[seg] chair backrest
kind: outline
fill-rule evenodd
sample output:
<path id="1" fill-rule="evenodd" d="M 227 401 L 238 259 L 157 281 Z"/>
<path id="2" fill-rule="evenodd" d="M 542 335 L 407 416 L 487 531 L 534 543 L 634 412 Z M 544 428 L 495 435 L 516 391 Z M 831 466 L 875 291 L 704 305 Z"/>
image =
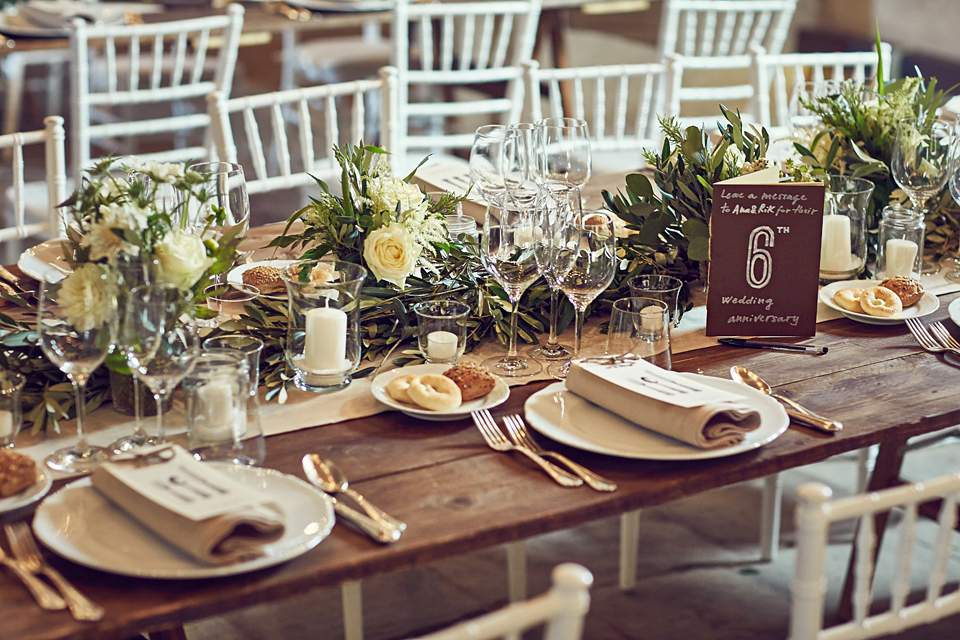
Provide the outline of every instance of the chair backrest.
<path id="1" fill-rule="evenodd" d="M 694 125 L 710 128 L 716 123 L 724 120 L 719 108 L 720 104 L 732 109 L 739 109 L 745 122 L 755 122 L 757 118 L 751 111 L 754 95 L 754 86 L 751 80 L 752 57 L 748 54 L 725 56 L 686 56 L 678 54 L 670 54 L 666 62 L 667 72 L 664 114 L 675 118 L 684 126 Z"/>
<path id="2" fill-rule="evenodd" d="M 6 220 L 7 226 L 0 228 L 0 242 L 37 235 L 50 235 L 58 237 L 63 235 L 63 224 L 56 207 L 66 199 L 65 145 L 65 135 L 62 116 L 49 116 L 44 119 L 45 128 L 41 130 L 0 135 L 0 149 L 10 149 L 12 161 L 12 185 L 9 191 L 13 205 L 12 217 Z M 29 223 L 25 216 L 26 197 L 24 167 L 24 148 L 31 145 L 43 146 L 44 150 L 48 205 L 46 219 Z"/>
<path id="3" fill-rule="evenodd" d="M 752 45 L 762 45 L 769 53 L 780 53 L 783 49 L 798 0 L 664 0 L 658 40 L 658 59 L 663 61 L 666 55 L 677 53 L 686 56 L 722 56 L 748 54 Z"/>
<path id="4" fill-rule="evenodd" d="M 568 563 L 555 567 L 552 574 L 553 582 L 551 589 L 541 596 L 511 604 L 504 608 L 418 638 L 417 640 L 485 640 L 504 637 L 537 625 L 544 625 L 543 640 L 576 640 L 582 637 L 583 619 L 589 607 L 589 588 L 592 583 L 592 575 L 587 569 L 579 565 Z"/>
<path id="5" fill-rule="evenodd" d="M 659 63 L 610 65 L 548 69 L 541 68 L 537 61 L 523 62 L 525 85 L 524 110 L 515 109 L 512 121 L 525 120 L 535 122 L 544 117 L 571 117 L 585 120 L 588 124 L 592 151 L 639 151 L 660 146 L 661 138 L 656 116 L 663 111 L 661 105 L 655 104 L 656 86 L 665 76 L 665 66 Z M 571 89 L 572 112 L 565 112 L 561 89 L 565 85 Z"/>
<path id="6" fill-rule="evenodd" d="M 164 161 L 183 161 L 207 157 L 209 149 L 209 117 L 202 103 L 194 113 L 180 113 L 189 100 L 201 99 L 211 92 L 219 91 L 230 95 L 244 13 L 241 5 L 231 4 L 226 14 L 185 20 L 133 25 L 90 24 L 78 18 L 73 21 L 70 35 L 72 56 L 71 67 L 74 96 L 72 103 L 71 139 L 72 147 L 71 176 L 76 177 L 91 159 L 91 143 L 93 139 L 195 132 L 203 136 L 203 143 L 176 149 L 138 151 L 137 156 Z M 109 111 L 105 119 L 94 119 L 94 111 Z"/>
<path id="7" fill-rule="evenodd" d="M 540 0 L 504 0 L 420 3 L 409 0 L 399 0 L 394 4 L 392 32 L 394 50 L 391 63 L 395 71 L 395 88 L 392 99 L 390 134 L 386 149 L 399 156 L 405 156 L 414 150 L 468 149 L 472 144 L 476 125 L 502 122 L 510 115 L 514 102 L 522 99 L 519 62 L 532 58 L 540 11 Z M 506 83 L 506 94 L 502 97 L 468 92 L 484 90 Z M 454 120 L 470 119 L 459 132 L 451 130 Z M 425 132 L 416 129 L 424 122 L 430 123 Z"/>
<path id="8" fill-rule="evenodd" d="M 925 482 L 831 500 L 831 489 L 819 483 L 804 484 L 798 491 L 800 502 L 797 507 L 797 552 L 791 590 L 790 640 L 867 639 L 894 633 L 960 612 L 960 592 L 953 588 L 944 589 L 957 518 L 960 472 Z M 853 580 L 853 620 L 824 627 L 824 599 L 829 587 L 825 571 L 830 524 L 856 519 L 857 527 Z M 879 566 L 876 559 L 878 534 L 876 519 L 892 510 L 900 511 L 895 552 L 881 557 Z M 939 513 L 935 531 L 917 531 L 918 514 L 925 502 Z M 882 575 L 889 603 L 873 595 L 881 588 L 874 584 L 877 575 Z M 922 597 L 909 599 L 912 582 L 915 586 L 922 574 L 924 584 Z M 887 531 L 887 546 L 895 543 Z M 939 499 L 940 505 L 929 504 Z M 930 560 L 921 561 L 921 554 Z"/>
<path id="9" fill-rule="evenodd" d="M 383 80 L 367 79 L 227 99 L 221 91 L 208 96 L 208 107 L 217 155 L 223 160 L 239 163 L 243 166 L 249 194 L 268 192 L 314 184 L 313 176 L 325 180 L 340 179 L 340 168 L 332 152 L 334 146 L 352 143 L 377 144 L 378 127 L 367 118 L 368 110 L 377 112 L 376 106 L 383 98 Z M 290 127 L 295 131 L 293 137 L 287 133 Z"/>
<path id="10" fill-rule="evenodd" d="M 752 77 L 755 90 L 756 112 L 759 124 L 769 128 L 790 128 L 790 104 L 798 87 L 805 82 L 819 83 L 825 80 L 850 80 L 856 83 L 868 86 L 875 83 L 880 60 L 882 60 L 883 82 L 889 81 L 892 55 L 892 46 L 882 42 L 878 51 L 806 53 L 786 53 L 772 54 L 759 47 L 753 49 Z"/>

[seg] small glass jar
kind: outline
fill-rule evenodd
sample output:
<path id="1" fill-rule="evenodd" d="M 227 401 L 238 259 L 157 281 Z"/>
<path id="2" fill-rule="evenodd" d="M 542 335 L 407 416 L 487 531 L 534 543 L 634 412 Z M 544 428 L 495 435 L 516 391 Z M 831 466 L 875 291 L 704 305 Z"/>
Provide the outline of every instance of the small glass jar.
<path id="1" fill-rule="evenodd" d="M 838 176 L 829 176 L 824 180 L 825 186 L 824 211 L 820 252 L 819 276 L 821 284 L 855 278 L 863 269 L 866 263 L 866 243 L 865 224 L 866 214 L 874 187 L 872 182 L 861 178 Z"/>
<path id="2" fill-rule="evenodd" d="M 462 233 L 476 240 L 479 240 L 479 232 L 476 221 L 472 217 L 459 213 L 460 214 L 446 215 L 445 217 L 448 235 L 450 239 L 455 240 L 459 238 Z"/>
<path id="3" fill-rule="evenodd" d="M 920 279 L 924 241 L 924 218 L 922 212 L 903 205 L 892 205 L 884 208 L 879 226 L 877 274 L 879 279 L 898 275 Z"/>

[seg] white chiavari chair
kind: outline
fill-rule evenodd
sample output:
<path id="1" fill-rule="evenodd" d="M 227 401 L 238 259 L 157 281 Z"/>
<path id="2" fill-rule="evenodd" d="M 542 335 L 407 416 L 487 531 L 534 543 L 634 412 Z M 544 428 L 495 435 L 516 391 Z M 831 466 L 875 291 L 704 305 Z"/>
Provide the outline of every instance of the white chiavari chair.
<path id="1" fill-rule="evenodd" d="M 671 54 L 666 57 L 667 72 L 666 77 L 665 114 L 676 118 L 682 126 L 697 126 L 712 131 L 718 122 L 726 123 L 719 108 L 721 104 L 740 113 L 744 122 L 755 123 L 757 118 L 751 111 L 755 92 L 751 77 L 752 58 L 748 53 L 728 56 L 686 56 L 678 54 Z"/>
<path id="2" fill-rule="evenodd" d="M 0 135 L 0 150 L 9 151 L 11 160 L 11 183 L 7 190 L 8 209 L 4 216 L 4 226 L 0 230 L 0 242 L 5 245 L 5 263 L 15 262 L 20 252 L 19 243 L 14 241 L 34 236 L 61 236 L 63 231 L 61 219 L 56 206 L 66 199 L 65 152 L 65 135 L 62 116 L 47 116 L 44 121 L 45 127 L 41 130 Z M 31 221 L 25 214 L 28 195 L 26 187 L 24 149 L 35 146 L 43 149 L 45 173 L 46 200 L 49 204 L 42 219 Z"/>
<path id="3" fill-rule="evenodd" d="M 491 640 L 495 638 L 518 637 L 522 631 L 537 626 L 543 626 L 543 639 L 548 640 L 577 640 L 582 637 L 583 621 L 590 604 L 589 588 L 592 583 L 592 575 L 587 569 L 579 565 L 569 563 L 556 566 L 552 573 L 553 585 L 545 594 L 524 601 L 513 603 L 502 609 L 479 616 L 433 633 L 419 637 L 415 640 Z"/>
<path id="4" fill-rule="evenodd" d="M 932 622 L 960 612 L 960 591 L 946 585 L 953 538 L 956 533 L 960 474 L 955 473 L 925 482 L 900 486 L 875 492 L 834 499 L 830 488 L 819 483 L 807 483 L 798 489 L 800 502 L 797 507 L 797 551 L 791 588 L 790 640 L 861 640 L 890 634 Z M 824 602 L 831 586 L 843 580 L 829 581 L 827 563 L 831 525 L 851 520 L 858 522 L 853 567 L 853 620 L 846 622 L 826 623 Z M 894 547 L 892 527 L 886 526 L 887 553 L 876 558 L 878 541 L 884 533 L 884 525 L 893 522 L 891 510 L 898 512 L 896 543 Z M 932 531 L 917 525 L 924 503 L 938 515 Z"/>
<path id="5" fill-rule="evenodd" d="M 9 51 L 0 58 L 0 82 L 5 94 L 5 106 L 2 127 L 2 134 L 15 133 L 20 127 L 24 96 L 30 84 L 42 84 L 46 99 L 45 114 L 59 114 L 62 109 L 62 101 L 65 72 L 69 58 L 69 52 L 65 50 L 45 49 L 33 51 Z M 34 79 L 28 79 L 28 68 L 41 66 L 47 67 L 42 76 Z"/>
<path id="6" fill-rule="evenodd" d="M 386 148 L 412 169 L 426 152 L 470 149 L 477 124 L 504 122 L 511 113 L 515 102 L 523 99 L 519 63 L 532 57 L 540 11 L 540 0 L 495 0 L 484 2 L 449 2 L 419 3 L 401 0 L 395 4 L 393 18 L 393 57 L 389 73 L 391 92 Z M 489 86 L 505 86 L 504 97 L 488 95 Z"/>

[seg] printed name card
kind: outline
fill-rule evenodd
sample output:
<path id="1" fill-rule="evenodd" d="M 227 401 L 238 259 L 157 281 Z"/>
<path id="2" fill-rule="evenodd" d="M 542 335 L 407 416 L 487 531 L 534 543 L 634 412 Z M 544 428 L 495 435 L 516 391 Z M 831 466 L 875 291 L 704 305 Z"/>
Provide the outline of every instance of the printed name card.
<path id="1" fill-rule="evenodd" d="M 706 336 L 810 336 L 815 333 L 821 233 L 824 201 L 824 186 L 820 183 L 778 183 L 778 170 L 773 168 L 714 184 L 710 229 L 710 237 Z"/>
<path id="2" fill-rule="evenodd" d="M 629 363 L 609 365 L 589 360 L 582 360 L 577 363 L 585 371 L 606 381 L 643 396 L 668 404 L 686 408 L 692 408 L 720 402 L 737 402 L 742 400 L 742 396 L 705 384 L 675 372 L 663 369 L 647 361 L 637 360 Z"/>

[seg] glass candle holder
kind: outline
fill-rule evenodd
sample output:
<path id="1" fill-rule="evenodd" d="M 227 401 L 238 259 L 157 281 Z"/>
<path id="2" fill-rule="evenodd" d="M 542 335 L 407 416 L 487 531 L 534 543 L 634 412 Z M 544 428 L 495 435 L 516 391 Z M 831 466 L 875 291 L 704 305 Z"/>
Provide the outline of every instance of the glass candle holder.
<path id="1" fill-rule="evenodd" d="M 470 306 L 456 301 L 426 301 L 414 305 L 418 328 L 418 344 L 421 354 L 427 362 L 455 364 L 463 354 L 466 342 L 466 322 L 469 316 Z"/>
<path id="2" fill-rule="evenodd" d="M 21 393 L 25 383 L 25 377 L 19 373 L 0 369 L 0 448 L 12 447 L 22 424 Z"/>
<path id="3" fill-rule="evenodd" d="M 840 176 L 831 176 L 825 179 L 825 199 L 820 254 L 819 276 L 821 283 L 852 279 L 864 269 L 867 254 L 865 226 L 866 214 L 874 187 L 873 183 L 866 179 Z"/>
<path id="4" fill-rule="evenodd" d="M 202 346 L 207 349 L 235 349 L 243 353 L 248 362 L 250 387 L 249 392 L 251 396 L 257 395 L 259 383 L 260 359 L 264 344 L 259 338 L 242 334 L 224 334 L 205 339 Z"/>
<path id="5" fill-rule="evenodd" d="M 924 218 L 922 212 L 903 205 L 892 205 L 884 208 L 879 228 L 878 243 L 877 276 L 883 278 L 895 276 L 905 276 L 919 279 L 922 267 L 924 240 Z"/>
<path id="6" fill-rule="evenodd" d="M 359 292 L 368 271 L 356 264 L 335 260 L 303 263 L 297 275 L 283 275 L 288 295 L 288 327 L 285 354 L 288 363 L 295 371 L 295 383 L 299 389 L 314 392 L 333 391 L 347 387 L 361 357 Z"/>

